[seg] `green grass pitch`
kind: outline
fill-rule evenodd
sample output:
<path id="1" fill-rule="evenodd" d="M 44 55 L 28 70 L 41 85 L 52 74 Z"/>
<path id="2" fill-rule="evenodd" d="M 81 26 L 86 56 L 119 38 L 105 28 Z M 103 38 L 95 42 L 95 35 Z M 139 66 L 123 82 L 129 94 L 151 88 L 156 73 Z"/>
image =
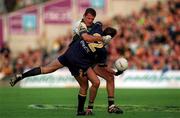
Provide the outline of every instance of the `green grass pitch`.
<path id="1" fill-rule="evenodd" d="M 180 89 L 116 89 L 116 93 L 115 102 L 126 112 L 122 115 L 112 114 L 107 114 L 107 98 L 106 89 L 99 89 L 97 97 L 95 102 L 94 115 L 92 116 L 76 116 L 77 96 L 78 92 L 78 88 L 52 88 L 30 89 L 24 89 L 14 87 L 16 88 L 0 88 L 0 118 L 75 118 L 79 117 L 96 118 L 180 118 Z"/>

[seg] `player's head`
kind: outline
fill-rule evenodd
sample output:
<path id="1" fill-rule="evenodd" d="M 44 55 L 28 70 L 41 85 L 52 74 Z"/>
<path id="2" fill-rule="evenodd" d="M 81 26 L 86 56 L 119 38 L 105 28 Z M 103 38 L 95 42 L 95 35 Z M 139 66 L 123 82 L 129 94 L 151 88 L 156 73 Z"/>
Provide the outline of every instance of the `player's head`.
<path id="1" fill-rule="evenodd" d="M 96 11 L 92 8 L 87 8 L 83 16 L 83 21 L 85 22 L 86 26 L 91 26 L 92 25 L 94 20 L 96 16 Z"/>
<path id="2" fill-rule="evenodd" d="M 105 28 L 103 32 L 103 36 L 110 35 L 112 38 L 116 35 L 117 31 L 117 30 L 111 27 L 106 27 L 108 28 Z"/>

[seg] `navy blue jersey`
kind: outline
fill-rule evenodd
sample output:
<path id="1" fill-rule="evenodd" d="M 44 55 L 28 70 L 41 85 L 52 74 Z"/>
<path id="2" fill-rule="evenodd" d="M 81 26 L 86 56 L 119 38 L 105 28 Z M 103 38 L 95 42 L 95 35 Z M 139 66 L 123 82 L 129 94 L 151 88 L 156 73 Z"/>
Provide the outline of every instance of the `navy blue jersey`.
<path id="1" fill-rule="evenodd" d="M 70 71 L 73 76 L 79 76 L 80 72 L 81 69 L 83 72 L 87 71 L 87 69 L 96 63 L 104 64 L 106 61 L 106 50 L 103 45 L 104 44 L 96 42 L 94 43 L 88 43 L 82 39 L 79 35 L 76 35 L 72 38 L 74 38 L 72 42 L 67 50 L 62 56 L 58 57 L 58 59 L 63 65 L 68 67 Z M 93 35 L 93 34 L 97 33 L 101 35 L 102 33 L 102 25 L 98 23 L 95 23 L 91 28 L 91 29 L 88 33 Z"/>
<path id="2" fill-rule="evenodd" d="M 92 55 L 93 55 L 93 59 L 95 60 L 92 60 L 94 63 L 95 64 L 105 65 L 106 63 L 107 56 L 107 52 L 103 44 L 101 43 L 95 42 L 97 43 L 94 43 L 95 50 Z M 89 34 L 93 35 L 97 33 L 101 35 L 102 37 L 103 33 L 102 28 L 102 23 L 100 22 L 96 22 L 92 27 L 92 28 L 89 32 Z"/>
<path id="3" fill-rule="evenodd" d="M 86 47 L 88 47 L 89 48 L 88 53 L 92 54 L 91 55 L 91 58 L 88 59 L 93 59 L 89 61 L 91 61 L 91 63 L 97 64 L 97 63 L 101 65 L 105 65 L 107 57 L 107 52 L 104 46 L 101 42 L 97 42 L 91 43 L 85 42 Z M 87 31 L 89 32 L 86 33 L 93 35 L 98 34 L 102 36 L 103 34 L 102 27 L 102 23 L 100 22 L 96 22 L 96 23 L 92 25 L 91 29 Z"/>

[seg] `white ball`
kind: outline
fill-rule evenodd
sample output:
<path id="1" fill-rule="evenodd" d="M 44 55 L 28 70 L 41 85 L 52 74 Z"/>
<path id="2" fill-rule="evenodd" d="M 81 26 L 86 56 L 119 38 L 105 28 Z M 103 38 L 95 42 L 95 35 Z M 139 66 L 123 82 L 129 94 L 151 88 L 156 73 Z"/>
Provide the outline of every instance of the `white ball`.
<path id="1" fill-rule="evenodd" d="M 119 58 L 115 61 L 115 68 L 120 71 L 123 71 L 127 69 L 128 67 L 128 62 L 125 58 L 121 57 Z"/>

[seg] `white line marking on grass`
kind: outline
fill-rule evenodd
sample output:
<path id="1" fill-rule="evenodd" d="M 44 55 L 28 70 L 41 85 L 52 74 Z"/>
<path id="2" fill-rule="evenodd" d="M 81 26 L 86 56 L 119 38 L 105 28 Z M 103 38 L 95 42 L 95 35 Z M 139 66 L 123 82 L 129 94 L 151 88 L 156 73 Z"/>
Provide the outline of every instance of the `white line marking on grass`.
<path id="1" fill-rule="evenodd" d="M 167 106 L 155 106 L 139 105 L 132 105 L 128 104 L 130 105 L 120 105 L 120 109 L 121 107 L 124 111 L 129 112 L 141 111 L 152 112 L 152 111 L 155 112 L 180 112 L 180 106 L 171 105 Z M 32 104 L 27 106 L 30 108 L 35 109 L 61 109 L 74 110 L 78 107 L 77 106 L 71 105 L 53 104 Z M 94 105 L 94 109 L 98 111 L 106 111 L 107 109 L 107 105 L 101 104 L 103 105 Z"/>

